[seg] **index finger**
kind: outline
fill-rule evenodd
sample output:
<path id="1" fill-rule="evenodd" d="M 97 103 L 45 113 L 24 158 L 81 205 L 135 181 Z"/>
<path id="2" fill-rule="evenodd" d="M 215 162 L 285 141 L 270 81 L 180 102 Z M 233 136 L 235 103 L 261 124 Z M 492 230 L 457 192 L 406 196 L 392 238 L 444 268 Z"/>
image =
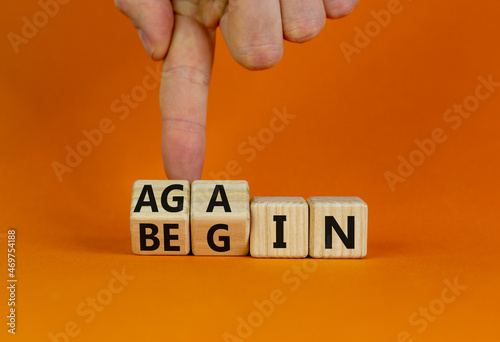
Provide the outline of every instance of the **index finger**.
<path id="1" fill-rule="evenodd" d="M 173 34 L 170 47 L 163 66 L 162 83 L 160 90 L 160 100 L 162 120 L 162 151 L 165 171 L 169 179 L 185 179 L 191 181 L 201 178 L 205 151 L 205 131 L 208 91 L 212 66 L 215 41 L 215 31 L 201 26 L 193 19 L 180 15 L 176 15 Z"/>

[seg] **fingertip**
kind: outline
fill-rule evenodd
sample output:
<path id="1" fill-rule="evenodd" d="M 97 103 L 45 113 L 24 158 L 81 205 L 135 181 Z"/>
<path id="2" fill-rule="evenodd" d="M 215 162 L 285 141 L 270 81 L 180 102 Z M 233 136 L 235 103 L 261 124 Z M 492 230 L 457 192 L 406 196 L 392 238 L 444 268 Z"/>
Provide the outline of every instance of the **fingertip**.
<path id="1" fill-rule="evenodd" d="M 164 167 L 166 174 L 169 179 L 178 179 L 187 180 L 191 182 L 201 178 L 203 167 L 205 151 L 205 133 L 204 128 L 187 128 L 186 123 L 167 123 L 163 130 L 163 140 L 162 148 Z M 182 129 L 180 126 L 186 126 Z"/>
<path id="2" fill-rule="evenodd" d="M 326 13 L 328 18 L 333 19 L 338 19 L 344 17 L 348 15 L 353 11 L 357 4 L 359 0 L 324 0 L 325 7 Z"/>
<path id="3" fill-rule="evenodd" d="M 283 44 L 272 44 L 268 45 L 254 46 L 250 46 L 240 49 L 233 49 L 233 57 L 240 65 L 249 70 L 264 70 L 269 69 L 278 64 L 282 57 L 283 53 Z"/>
<path id="4" fill-rule="evenodd" d="M 116 7 L 127 16 L 131 20 L 133 25 L 137 30 L 146 51 L 151 58 L 156 61 L 161 60 L 166 56 L 170 42 L 174 21 L 173 10 L 170 1 L 156 0 L 146 0 L 142 1 L 132 0 L 115 0 Z"/>
<path id="5" fill-rule="evenodd" d="M 280 6 L 279 1 L 257 0 L 243 0 L 230 2 L 227 10 L 221 18 L 220 25 L 221 31 L 229 50 L 235 61 L 245 68 L 251 70 L 261 70 L 268 69 L 274 66 L 281 60 L 283 53 L 283 36 Z"/>
<path id="6" fill-rule="evenodd" d="M 146 51 L 150 57 L 150 58 L 155 59 L 154 57 L 155 55 L 155 47 L 151 41 L 148 36 L 143 30 L 139 28 L 137 31 L 140 38 Z"/>

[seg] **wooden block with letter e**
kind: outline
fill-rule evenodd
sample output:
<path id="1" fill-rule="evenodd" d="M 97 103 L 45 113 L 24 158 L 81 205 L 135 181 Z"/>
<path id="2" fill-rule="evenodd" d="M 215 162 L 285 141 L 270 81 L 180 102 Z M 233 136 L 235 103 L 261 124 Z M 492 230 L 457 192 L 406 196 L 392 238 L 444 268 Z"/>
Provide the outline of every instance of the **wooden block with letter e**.
<path id="1" fill-rule="evenodd" d="M 286 258 L 302 258 L 307 256 L 308 252 L 308 206 L 306 201 L 300 197 L 254 197 L 251 201 L 251 227 L 250 252 L 253 257 Z"/>
<path id="2" fill-rule="evenodd" d="M 307 200 L 310 208 L 310 225 L 309 256 L 316 258 L 361 258 L 367 255 L 367 222 L 368 208 L 366 203 L 357 197 L 312 197 Z"/>
<path id="3" fill-rule="evenodd" d="M 197 180 L 192 183 L 191 192 L 191 232 L 192 252 L 196 255 L 247 255 L 249 251 L 250 218 L 249 203 L 249 187 L 247 181 L 207 181 Z"/>
<path id="4" fill-rule="evenodd" d="M 139 180 L 134 183 L 132 196 L 130 224 L 133 252 L 137 254 L 150 255 L 187 255 L 190 250 L 190 186 L 188 181 L 164 180 Z"/>

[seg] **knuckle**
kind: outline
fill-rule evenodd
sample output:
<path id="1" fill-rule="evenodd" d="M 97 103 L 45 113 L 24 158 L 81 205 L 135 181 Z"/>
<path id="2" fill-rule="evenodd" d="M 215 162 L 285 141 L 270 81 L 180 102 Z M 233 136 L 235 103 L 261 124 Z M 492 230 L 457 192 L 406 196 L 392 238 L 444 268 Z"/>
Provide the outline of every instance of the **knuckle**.
<path id="1" fill-rule="evenodd" d="M 208 85 L 210 81 L 210 71 L 204 71 L 198 68 L 192 66 L 181 65 L 173 67 L 170 67 L 163 71 L 163 78 L 172 78 L 180 80 L 184 80 L 192 84 Z"/>
<path id="2" fill-rule="evenodd" d="M 204 135 L 206 126 L 203 122 L 199 122 L 193 119 L 184 118 L 162 117 L 163 125 L 171 132 L 177 131 L 182 132 L 193 133 L 199 135 Z"/>

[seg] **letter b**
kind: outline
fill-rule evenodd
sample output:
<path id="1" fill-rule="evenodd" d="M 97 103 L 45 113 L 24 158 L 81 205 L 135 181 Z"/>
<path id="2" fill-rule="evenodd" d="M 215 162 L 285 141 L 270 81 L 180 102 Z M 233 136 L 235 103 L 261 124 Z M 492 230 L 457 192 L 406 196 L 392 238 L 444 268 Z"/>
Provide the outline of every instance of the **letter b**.
<path id="1" fill-rule="evenodd" d="M 423 141 L 419 141 L 417 138 L 415 141 L 415 143 L 421 151 L 425 153 L 428 157 L 429 156 L 435 151 L 435 144 L 433 140 L 429 139 L 424 139 Z"/>
<path id="2" fill-rule="evenodd" d="M 160 242 L 158 238 L 156 236 L 158 233 L 158 227 L 154 224 L 142 223 L 141 222 L 139 226 L 140 242 L 140 250 L 143 251 L 151 251 L 156 250 L 159 248 Z M 152 244 L 148 246 L 147 240 L 152 240 L 153 242 Z M 145 229 L 150 229 L 151 233 L 147 234 Z"/>
<path id="3" fill-rule="evenodd" d="M 95 146 L 97 146 L 102 142 L 103 138 L 103 134 L 100 130 L 96 129 L 93 129 L 89 131 L 83 129 L 82 134 Z"/>
<path id="4" fill-rule="evenodd" d="M 57 15 L 59 11 L 59 4 L 54 0 L 44 0 L 46 1 L 40 0 L 38 3 L 41 8 L 51 17 L 53 17 Z"/>
<path id="5" fill-rule="evenodd" d="M 370 12 L 374 19 L 383 27 L 387 27 L 390 23 L 392 18 L 391 17 L 391 13 L 387 10 L 381 9 L 383 10 L 381 10 L 377 12 L 374 10 L 373 10 Z"/>
<path id="6" fill-rule="evenodd" d="M 270 317 L 274 311 L 274 303 L 269 300 L 266 300 L 266 299 L 261 302 L 254 301 L 254 304 L 257 309 L 266 317 Z"/>

